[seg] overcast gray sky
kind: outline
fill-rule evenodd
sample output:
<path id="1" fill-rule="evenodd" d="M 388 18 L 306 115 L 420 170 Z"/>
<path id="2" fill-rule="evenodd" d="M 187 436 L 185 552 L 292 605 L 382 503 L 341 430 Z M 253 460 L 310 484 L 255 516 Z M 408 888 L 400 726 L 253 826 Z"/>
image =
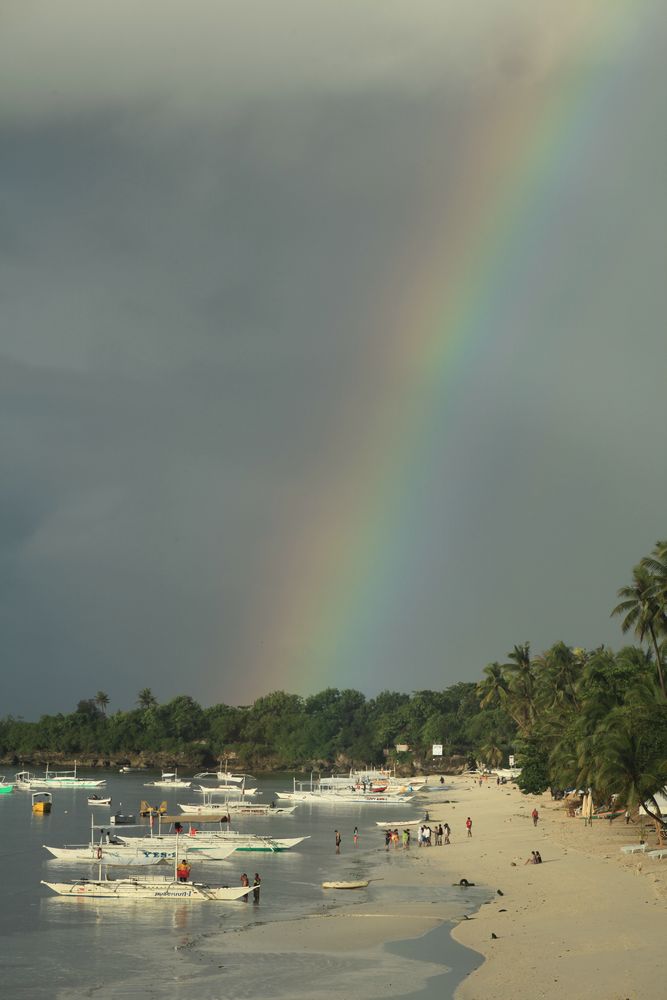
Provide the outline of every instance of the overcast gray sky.
<path id="1" fill-rule="evenodd" d="M 667 145 L 665 116 L 667 8 L 663 4 L 502 0 L 199 2 L 10 2 L 3 4 L 0 33 L 0 560 L 1 714 L 64 711 L 103 688 L 116 708 L 129 708 L 146 685 L 162 700 L 186 692 L 204 703 L 245 703 L 277 687 L 306 694 L 328 686 L 411 690 L 477 679 L 485 664 L 527 639 L 537 651 L 560 639 L 574 645 L 622 644 L 620 628 L 608 615 L 635 562 L 667 533 L 665 270 Z"/>

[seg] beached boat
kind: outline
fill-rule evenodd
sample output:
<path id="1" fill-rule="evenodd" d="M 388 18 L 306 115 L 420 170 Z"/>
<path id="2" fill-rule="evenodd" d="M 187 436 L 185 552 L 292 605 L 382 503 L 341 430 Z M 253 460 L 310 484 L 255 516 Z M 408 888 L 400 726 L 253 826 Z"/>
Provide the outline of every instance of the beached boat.
<path id="1" fill-rule="evenodd" d="M 398 806 L 409 805 L 413 796 L 398 793 L 384 792 L 372 792 L 347 788 L 333 787 L 326 782 L 317 782 L 312 787 L 306 788 L 307 782 L 295 782 L 295 786 L 292 792 L 275 792 L 276 798 L 280 800 L 335 806 L 352 804 L 356 805 L 373 804 L 392 804 Z"/>
<path id="2" fill-rule="evenodd" d="M 76 763 L 74 769 L 66 771 L 53 771 L 47 766 L 43 777 L 35 775 L 27 771 L 18 772 L 15 776 L 16 787 L 22 790 L 47 790 L 55 788 L 68 788 L 79 789 L 100 788 L 106 786 L 106 780 L 82 778 L 77 776 Z"/>
<path id="3" fill-rule="evenodd" d="M 88 797 L 87 801 L 88 805 L 95 806 L 99 806 L 110 807 L 112 801 L 111 797 L 102 797 L 97 795 L 93 795 Z"/>
<path id="4" fill-rule="evenodd" d="M 144 787 L 177 788 L 190 788 L 192 782 L 189 780 L 179 779 L 176 771 L 172 772 L 162 772 L 161 779 L 150 782 L 144 783 Z"/>
<path id="5" fill-rule="evenodd" d="M 404 828 L 414 826 L 419 826 L 427 822 L 434 822 L 431 820 L 426 820 L 423 818 L 418 820 L 411 820 L 407 821 L 403 819 L 396 821 L 376 821 L 376 825 L 384 829 Z"/>
<path id="6" fill-rule="evenodd" d="M 253 886 L 227 886 L 188 881 L 180 881 L 171 876 L 137 876 L 129 878 L 112 879 L 108 877 L 97 879 L 81 879 L 68 882 L 52 882 L 41 880 L 44 885 L 60 896 L 83 898 L 137 900 L 153 899 L 195 902 L 200 901 L 236 901 L 252 892 Z"/>
<path id="7" fill-rule="evenodd" d="M 330 881 L 322 883 L 322 889 L 343 889 L 345 890 L 367 888 L 369 884 L 369 880 L 359 880 L 355 881 Z"/>
<path id="8" fill-rule="evenodd" d="M 14 787 L 14 783 L 7 783 L 4 776 L 0 776 L 0 795 L 4 795 L 9 794 L 13 791 Z"/>

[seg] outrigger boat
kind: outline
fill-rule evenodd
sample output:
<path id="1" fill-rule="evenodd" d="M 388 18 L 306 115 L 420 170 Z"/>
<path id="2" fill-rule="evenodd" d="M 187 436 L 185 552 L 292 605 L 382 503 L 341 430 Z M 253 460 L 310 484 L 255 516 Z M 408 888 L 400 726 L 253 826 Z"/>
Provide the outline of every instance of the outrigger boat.
<path id="1" fill-rule="evenodd" d="M 15 776 L 16 786 L 21 790 L 49 790 L 53 788 L 73 788 L 77 789 L 100 788 L 106 786 L 106 780 L 81 778 L 77 776 L 76 762 L 72 771 L 51 771 L 47 763 L 44 777 L 37 776 L 27 771 L 18 772 Z"/>
<path id="2" fill-rule="evenodd" d="M 168 899 L 180 902 L 213 901 L 233 901 L 241 899 L 254 890 L 252 886 L 233 887 L 188 881 L 182 882 L 171 876 L 153 876 L 112 879 L 108 877 L 101 879 L 81 879 L 69 882 L 51 882 L 41 879 L 41 883 L 60 896 L 80 898 L 97 898 L 130 900 L 141 899 Z"/>
<path id="3" fill-rule="evenodd" d="M 176 771 L 172 772 L 162 772 L 161 779 L 150 782 L 144 783 L 144 787 L 177 788 L 190 788 L 192 781 L 188 780 L 179 779 Z"/>
<path id="4" fill-rule="evenodd" d="M 348 786 L 344 787 L 324 779 L 314 782 L 298 782 L 295 778 L 293 792 L 276 792 L 276 799 L 315 804 L 335 805 L 350 804 L 360 805 L 365 804 L 383 804 L 406 805 L 410 803 L 412 796 L 400 793 L 384 792 L 373 792 Z"/>
<path id="5" fill-rule="evenodd" d="M 216 794 L 230 796 L 234 798 L 243 797 L 251 797 L 258 794 L 258 787 L 247 787 L 243 784 L 239 785 L 235 784 L 220 784 L 213 786 L 194 785 L 192 790 L 212 795 Z"/>
<path id="6" fill-rule="evenodd" d="M 274 802 L 269 805 L 248 803 L 242 798 L 229 798 L 222 802 L 213 801 L 213 792 L 208 789 L 201 787 L 202 801 L 198 803 L 178 803 L 179 807 L 184 814 L 195 816 L 204 815 L 213 819 L 220 818 L 228 823 L 230 815 L 245 815 L 264 816 L 276 814 L 281 815 L 287 815 L 292 814 L 296 806 L 276 809 Z"/>
<path id="7" fill-rule="evenodd" d="M 58 895 L 77 898 L 100 898 L 129 900 L 138 899 L 166 899 L 180 901 L 234 901 L 248 895 L 253 889 L 252 885 L 236 887 L 216 885 L 179 879 L 177 874 L 179 854 L 177 842 L 173 876 L 136 876 L 128 878 L 112 879 L 106 875 L 102 879 L 102 865 L 100 861 L 98 879 L 81 879 L 68 882 L 50 882 L 42 879 L 41 882 Z"/>
<path id="8" fill-rule="evenodd" d="M 292 849 L 310 837 L 280 838 L 266 837 L 229 830 L 225 831 L 199 832 L 180 835 L 181 845 L 186 841 L 188 853 L 209 853 L 212 849 L 226 845 L 232 846 L 239 852 L 265 852 L 278 853 Z M 116 837 L 123 843 L 147 849 L 158 849 L 163 845 L 174 847 L 179 834 L 158 834 L 152 837 Z"/>
<path id="9" fill-rule="evenodd" d="M 42 845 L 56 860 L 74 863 L 103 863 L 108 865 L 127 866 L 153 865 L 162 862 L 173 862 L 180 850 L 180 857 L 191 855 L 207 861 L 222 861 L 229 857 L 236 849 L 234 844 L 204 844 L 191 838 L 180 837 L 180 848 L 178 835 L 166 843 L 156 838 L 119 838 L 101 826 L 99 842 L 95 842 L 95 827 L 91 819 L 91 839 L 88 844 L 66 845 L 60 848 Z"/>

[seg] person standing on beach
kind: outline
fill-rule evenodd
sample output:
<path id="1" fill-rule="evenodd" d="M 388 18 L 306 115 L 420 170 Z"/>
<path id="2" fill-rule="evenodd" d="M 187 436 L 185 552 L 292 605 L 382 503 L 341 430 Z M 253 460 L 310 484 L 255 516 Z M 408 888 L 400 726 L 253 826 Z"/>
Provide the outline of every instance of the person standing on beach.
<path id="1" fill-rule="evenodd" d="M 240 881 L 242 887 L 249 887 L 249 879 L 247 873 L 243 872 L 241 876 Z M 249 902 L 248 901 L 248 894 L 246 893 L 242 898 L 245 903 Z"/>
<path id="2" fill-rule="evenodd" d="M 339 831 L 335 829 L 335 836 L 336 854 L 340 854 L 340 849 L 342 837 Z"/>
<path id="3" fill-rule="evenodd" d="M 353 836 L 354 846 L 357 847 L 358 845 L 358 841 L 359 837 L 358 828 L 356 825 L 354 829 Z"/>
<path id="4" fill-rule="evenodd" d="M 451 829 L 448 823 L 446 821 L 443 827 L 444 840 L 444 844 L 449 845 L 450 843 L 450 835 Z"/>
<path id="5" fill-rule="evenodd" d="M 260 892 L 261 880 L 259 873 L 255 872 L 254 876 L 253 885 L 253 900 L 255 904 L 259 903 L 260 896 Z"/>
<path id="6" fill-rule="evenodd" d="M 532 812 L 531 814 L 533 821 L 534 826 L 536 827 L 538 823 L 539 818 L 539 814 L 537 808 L 535 807 Z"/>
<path id="7" fill-rule="evenodd" d="M 467 835 L 470 839 L 472 836 L 472 821 L 470 817 L 469 816 L 466 820 L 466 823 Z"/>

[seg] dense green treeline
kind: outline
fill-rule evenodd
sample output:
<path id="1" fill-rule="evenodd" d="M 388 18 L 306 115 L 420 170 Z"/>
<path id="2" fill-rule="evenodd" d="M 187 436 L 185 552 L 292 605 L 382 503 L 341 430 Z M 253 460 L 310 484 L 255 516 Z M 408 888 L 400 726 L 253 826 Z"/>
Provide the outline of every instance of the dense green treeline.
<path id="1" fill-rule="evenodd" d="M 205 708 L 184 694 L 160 706 L 147 688 L 140 692 L 137 709 L 107 715 L 108 697 L 101 691 L 93 698 L 80 701 L 74 713 L 43 717 L 35 723 L 9 718 L 0 721 L 0 753 L 3 757 L 30 758 L 52 754 L 103 758 L 170 753 L 193 761 L 213 761 L 233 752 L 250 767 L 259 763 L 275 767 L 292 767 L 343 760 L 359 763 L 382 760 L 385 748 L 393 752 L 396 744 L 407 744 L 418 759 L 430 756 L 432 743 L 443 743 L 445 754 L 474 755 L 477 747 L 494 739 L 507 753 L 516 728 L 504 708 L 481 709 L 474 683 L 459 683 L 441 692 L 421 691 L 409 694 L 387 691 L 370 700 L 357 690 L 328 689 L 306 698 L 280 691 L 270 693 L 244 708 L 220 704 Z"/>

